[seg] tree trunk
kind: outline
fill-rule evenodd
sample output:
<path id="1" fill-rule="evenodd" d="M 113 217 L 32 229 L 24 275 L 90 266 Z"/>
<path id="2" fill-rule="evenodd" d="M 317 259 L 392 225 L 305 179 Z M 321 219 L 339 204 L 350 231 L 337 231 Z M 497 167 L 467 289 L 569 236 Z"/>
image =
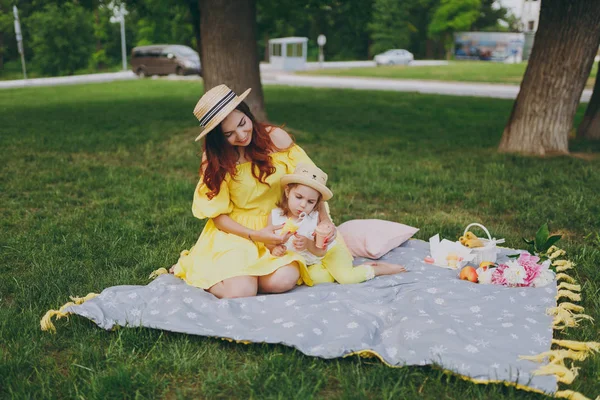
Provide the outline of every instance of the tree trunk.
<path id="1" fill-rule="evenodd" d="M 200 22 L 200 1 L 189 1 L 189 7 L 191 18 L 193 28 L 196 41 L 196 50 L 201 58 L 201 45 Z M 201 66 L 202 64 L 202 58 L 201 60 Z"/>
<path id="2" fill-rule="evenodd" d="M 252 88 L 252 93 L 245 99 L 256 118 L 261 121 L 266 121 L 262 87 L 260 76 L 258 52 L 256 37 L 256 0 L 199 0 L 200 10 L 201 52 L 204 87 L 205 91 L 220 84 L 226 84 L 239 95 L 248 88 Z"/>
<path id="3" fill-rule="evenodd" d="M 94 27 L 96 39 L 96 53 L 98 53 L 101 49 L 102 51 L 102 43 L 99 37 L 97 37 L 97 32 L 98 32 L 100 28 L 99 11 L 97 7 L 94 10 Z M 104 63 L 101 61 L 95 66 L 97 70 L 103 70 L 105 67 Z"/>
<path id="4" fill-rule="evenodd" d="M 428 59 L 433 59 L 434 57 L 434 44 L 432 40 L 430 39 L 426 39 L 426 45 L 425 58 Z"/>
<path id="5" fill-rule="evenodd" d="M 264 61 L 267 63 L 271 62 L 270 61 L 270 56 L 269 51 L 270 53 L 269 39 L 270 39 L 268 34 L 266 32 L 264 35 L 264 47 L 265 45 L 264 52 Z"/>
<path id="6" fill-rule="evenodd" d="M 593 93 L 585 113 L 583 120 L 578 128 L 577 137 L 580 138 L 596 140 L 600 140 L 600 73 L 598 73 L 596 77 Z M 599 66 L 600 68 L 600 61 Z"/>
<path id="7" fill-rule="evenodd" d="M 499 148 L 500 152 L 515 152 L 540 155 L 548 153 L 568 153 L 568 136 L 573 126 L 573 119 L 583 90 L 590 73 L 594 57 L 600 42 L 600 2 L 596 0 L 542 0 L 538 30 L 535 36 L 534 44 L 526 71 L 510 117 L 504 130 Z"/>

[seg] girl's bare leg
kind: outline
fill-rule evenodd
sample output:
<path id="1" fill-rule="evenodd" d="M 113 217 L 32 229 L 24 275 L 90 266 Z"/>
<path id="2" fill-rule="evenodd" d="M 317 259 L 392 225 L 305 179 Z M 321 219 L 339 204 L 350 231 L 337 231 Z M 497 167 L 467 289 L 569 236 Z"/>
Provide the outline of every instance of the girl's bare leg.
<path id="1" fill-rule="evenodd" d="M 372 265 L 375 275 L 376 276 L 387 275 L 391 275 L 403 272 L 406 272 L 406 268 L 398 264 L 394 264 L 386 262 L 380 261 L 375 261 L 373 262 L 369 262 L 366 264 Z"/>

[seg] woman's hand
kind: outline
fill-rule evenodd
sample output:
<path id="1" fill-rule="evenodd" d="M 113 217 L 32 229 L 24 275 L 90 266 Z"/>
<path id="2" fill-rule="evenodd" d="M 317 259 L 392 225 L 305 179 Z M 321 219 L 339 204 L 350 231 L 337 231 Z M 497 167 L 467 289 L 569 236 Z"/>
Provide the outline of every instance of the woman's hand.
<path id="1" fill-rule="evenodd" d="M 259 242 L 261 242 L 267 246 L 275 246 L 285 244 L 292 235 L 292 233 L 288 233 L 282 236 L 278 233 L 274 232 L 283 228 L 284 224 L 280 224 L 278 225 L 270 225 L 266 227 L 251 234 L 252 240 Z"/>

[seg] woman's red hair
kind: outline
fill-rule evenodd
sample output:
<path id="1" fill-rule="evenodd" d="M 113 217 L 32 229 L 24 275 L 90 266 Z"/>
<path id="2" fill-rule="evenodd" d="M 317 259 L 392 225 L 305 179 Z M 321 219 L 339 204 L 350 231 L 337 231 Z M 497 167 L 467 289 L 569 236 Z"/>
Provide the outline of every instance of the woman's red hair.
<path id="1" fill-rule="evenodd" d="M 228 172 L 234 178 L 236 174 L 236 163 L 239 155 L 233 145 L 227 143 L 220 124 L 205 137 L 204 150 L 206 157 L 201 163 L 200 174 L 204 183 L 210 190 L 207 196 L 211 199 L 219 194 L 222 184 Z M 276 172 L 270 154 L 277 150 L 271 140 L 269 132 L 275 126 L 258 122 L 252 114 L 246 102 L 241 102 L 235 109 L 243 113 L 252 121 L 253 129 L 251 142 L 245 149 L 245 157 L 251 161 L 252 175 L 260 182 L 268 185 L 265 178 Z"/>

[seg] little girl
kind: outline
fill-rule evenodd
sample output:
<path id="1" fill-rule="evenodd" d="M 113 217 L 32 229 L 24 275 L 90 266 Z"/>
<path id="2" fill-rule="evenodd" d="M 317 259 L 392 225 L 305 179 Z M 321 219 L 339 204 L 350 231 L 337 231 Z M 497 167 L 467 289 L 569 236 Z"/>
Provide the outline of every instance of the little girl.
<path id="1" fill-rule="evenodd" d="M 288 251 L 295 251 L 303 257 L 308 268 L 308 272 L 313 284 L 329 282 L 350 283 L 358 283 L 371 279 L 375 276 L 393 274 L 406 271 L 403 266 L 382 262 L 371 262 L 355 267 L 351 264 L 333 267 L 329 268 L 321 262 L 327 251 L 337 244 L 335 240 L 318 247 L 315 235 L 319 219 L 319 206 L 321 202 L 328 200 L 334 195 L 326 185 L 328 176 L 322 170 L 312 164 L 299 163 L 293 174 L 287 174 L 281 178 L 281 184 L 284 189 L 277 208 L 273 209 L 269 217 L 269 225 L 284 225 L 281 231 L 282 236 L 288 232 L 294 233 L 285 244 L 273 246 L 267 246 L 273 256 L 281 257 Z M 327 236 L 329 232 L 318 232 Z"/>

